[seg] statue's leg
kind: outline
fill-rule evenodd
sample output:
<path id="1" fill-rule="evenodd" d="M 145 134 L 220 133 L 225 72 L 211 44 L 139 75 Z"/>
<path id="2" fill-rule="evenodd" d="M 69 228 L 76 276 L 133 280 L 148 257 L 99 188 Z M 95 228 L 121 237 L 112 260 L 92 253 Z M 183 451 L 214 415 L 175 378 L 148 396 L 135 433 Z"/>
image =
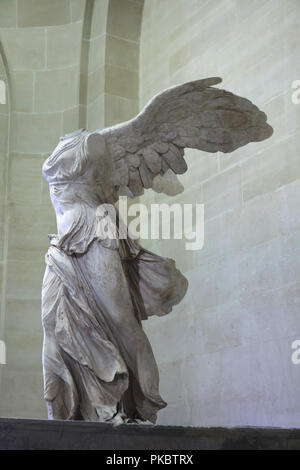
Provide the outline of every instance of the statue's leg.
<path id="1" fill-rule="evenodd" d="M 159 394 L 159 377 L 158 370 L 150 344 L 142 328 L 141 324 L 136 318 L 132 303 L 127 279 L 124 272 L 118 250 L 112 250 L 104 247 L 98 242 L 93 242 L 84 256 L 78 258 L 81 270 L 93 293 L 100 311 L 111 329 L 114 339 L 125 362 L 134 377 L 134 397 L 137 409 L 143 418 L 155 420 L 156 412 L 165 405 Z"/>
<path id="2" fill-rule="evenodd" d="M 72 262 L 73 258 L 56 249 L 52 248 L 47 255 L 48 264 L 43 283 L 42 303 L 44 335 L 43 360 L 45 391 L 49 419 L 82 419 L 92 421 L 96 420 L 105 421 L 109 420 L 118 412 L 118 404 L 124 392 L 128 387 L 128 376 L 126 366 L 117 348 L 106 335 L 105 324 L 96 320 L 97 314 L 103 318 L 102 313 L 92 300 L 89 290 L 85 288 L 86 284 L 82 278 L 80 266 L 75 267 Z"/>
<path id="3" fill-rule="evenodd" d="M 42 295 L 42 320 L 44 335 L 42 356 L 44 383 L 44 397 L 46 401 L 48 415 L 48 419 L 77 419 L 78 400 L 77 391 L 73 379 L 62 358 L 57 342 L 55 333 L 56 317 L 59 294 L 61 287 L 61 283 L 59 279 L 51 269 L 47 265 L 44 277 Z"/>

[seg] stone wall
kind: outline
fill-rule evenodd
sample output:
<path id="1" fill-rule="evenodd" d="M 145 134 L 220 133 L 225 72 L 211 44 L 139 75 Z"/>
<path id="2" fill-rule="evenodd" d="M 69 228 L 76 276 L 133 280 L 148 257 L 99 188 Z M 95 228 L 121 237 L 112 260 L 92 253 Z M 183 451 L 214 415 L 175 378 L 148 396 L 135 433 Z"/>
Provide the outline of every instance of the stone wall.
<path id="1" fill-rule="evenodd" d="M 99 0 L 93 1 L 87 0 L 86 5 L 82 47 L 80 109 L 80 126 L 94 129 L 112 125 L 131 118 L 138 112 L 139 44 L 141 22 L 144 0 Z"/>
<path id="2" fill-rule="evenodd" d="M 275 131 L 272 138 L 262 143 L 252 144 L 229 155 L 211 155 L 198 151 L 187 151 L 188 173 L 181 177 L 186 192 L 173 198 L 172 202 L 205 203 L 205 243 L 202 251 L 186 252 L 182 240 L 146 242 L 147 247 L 174 259 L 189 281 L 189 290 L 183 302 L 167 317 L 150 319 L 145 326 L 159 363 L 162 396 L 170 405 L 160 413 L 159 423 L 208 426 L 221 425 L 300 426 L 300 408 L 298 394 L 300 383 L 300 367 L 291 363 L 291 342 L 300 337 L 299 311 L 300 307 L 300 226 L 299 207 L 300 185 L 300 107 L 291 103 L 291 83 L 300 77 L 300 40 L 298 32 L 300 17 L 300 3 L 296 0 L 146 0 L 143 15 L 140 64 L 140 106 L 144 105 L 152 95 L 172 85 L 209 76 L 223 77 L 222 87 L 252 100 L 266 112 Z M 147 192 L 142 200 L 148 204 L 152 202 L 171 202 L 168 197 Z"/>
<path id="3" fill-rule="evenodd" d="M 10 152 L 7 164 L 6 182 L 7 186 L 5 227 L 7 238 L 4 255 L 6 261 L 4 297 L 4 337 L 7 349 L 7 365 L 2 366 L 0 413 L 5 416 L 32 417 L 46 417 L 43 395 L 41 358 L 42 340 L 42 331 L 40 319 L 40 294 L 44 268 L 44 255 L 48 246 L 47 234 L 56 232 L 55 217 L 50 203 L 47 184 L 42 180 L 41 170 L 44 159 L 49 155 L 57 143 L 59 136 L 78 127 L 79 97 L 79 73 L 84 1 L 77 0 L 46 1 L 28 0 L 0 1 L 0 38 L 8 64 L 12 111 L 10 141 Z"/>

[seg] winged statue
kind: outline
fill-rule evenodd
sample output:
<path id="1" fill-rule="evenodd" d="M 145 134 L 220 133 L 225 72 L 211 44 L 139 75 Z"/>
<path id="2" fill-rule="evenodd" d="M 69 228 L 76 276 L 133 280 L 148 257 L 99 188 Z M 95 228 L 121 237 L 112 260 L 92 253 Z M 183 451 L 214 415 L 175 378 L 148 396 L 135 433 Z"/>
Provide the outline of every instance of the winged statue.
<path id="1" fill-rule="evenodd" d="M 173 87 L 155 96 L 135 118 L 115 126 L 91 132 L 84 128 L 63 136 L 54 151 L 43 165 L 43 175 L 49 184 L 51 200 L 56 214 L 58 233 L 51 235 L 42 290 L 42 320 L 44 332 L 43 356 L 44 394 L 48 409 L 48 419 L 66 419 L 109 422 L 116 424 L 126 422 L 156 422 L 158 411 L 167 405 L 159 393 L 159 374 L 151 347 L 142 327 L 142 321 L 153 315 L 166 315 L 182 300 L 187 290 L 187 280 L 176 267 L 173 260 L 159 256 L 145 249 L 132 237 L 109 239 L 98 235 L 96 210 L 101 204 L 117 202 L 119 192 L 126 188 L 132 197 L 141 196 L 144 189 L 155 188 L 155 178 L 168 172 L 177 175 L 188 171 L 184 155 L 185 147 L 213 153 L 218 152 L 229 153 L 251 142 L 259 142 L 271 136 L 273 131 L 267 123 L 267 116 L 248 100 L 214 86 L 221 82 L 221 78 L 208 78 Z"/>

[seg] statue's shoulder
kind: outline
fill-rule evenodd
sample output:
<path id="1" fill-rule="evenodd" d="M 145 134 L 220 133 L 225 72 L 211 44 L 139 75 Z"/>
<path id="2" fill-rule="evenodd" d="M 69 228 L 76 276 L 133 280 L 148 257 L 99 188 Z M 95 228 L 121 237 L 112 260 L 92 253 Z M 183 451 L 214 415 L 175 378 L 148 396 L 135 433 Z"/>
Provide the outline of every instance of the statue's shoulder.
<path id="1" fill-rule="evenodd" d="M 51 155 L 45 160 L 42 170 L 44 178 L 50 183 L 52 182 L 56 182 L 69 177 L 73 177 L 75 173 L 81 170 L 86 156 L 87 150 L 86 142 L 90 133 L 85 129 L 80 129 L 64 135 L 60 138 L 58 143 Z"/>

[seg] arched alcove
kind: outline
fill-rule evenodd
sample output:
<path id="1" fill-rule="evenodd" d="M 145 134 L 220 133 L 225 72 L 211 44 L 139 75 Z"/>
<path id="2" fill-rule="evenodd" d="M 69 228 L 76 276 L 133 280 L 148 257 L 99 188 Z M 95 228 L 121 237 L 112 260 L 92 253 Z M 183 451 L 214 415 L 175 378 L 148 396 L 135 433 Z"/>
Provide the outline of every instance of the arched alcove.
<path id="1" fill-rule="evenodd" d="M 135 116 L 139 109 L 139 58 L 141 29 L 144 0 L 109 0 L 107 23 L 106 50 L 105 54 L 106 58 L 105 85 L 105 125 L 108 126 L 127 120 Z"/>
<path id="2" fill-rule="evenodd" d="M 143 1 L 137 0 L 86 0 L 81 55 L 80 106 L 80 127 L 86 127 L 90 129 L 100 128 L 118 123 L 133 117 L 138 111 L 139 107 L 138 101 L 139 91 L 139 47 L 143 5 Z"/>

